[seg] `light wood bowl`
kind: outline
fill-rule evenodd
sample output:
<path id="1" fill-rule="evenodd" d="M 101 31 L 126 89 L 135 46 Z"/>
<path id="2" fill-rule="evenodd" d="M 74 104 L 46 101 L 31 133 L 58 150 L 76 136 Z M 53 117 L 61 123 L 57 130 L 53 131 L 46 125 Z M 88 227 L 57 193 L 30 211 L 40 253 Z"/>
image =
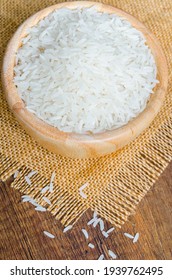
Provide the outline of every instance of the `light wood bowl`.
<path id="1" fill-rule="evenodd" d="M 166 60 L 162 50 L 155 36 L 141 23 L 137 19 L 123 11 L 114 7 L 94 2 L 80 1 L 78 2 L 67 2 L 48 7 L 38 12 L 26 20 L 18 29 L 8 44 L 3 63 L 2 76 L 3 85 L 7 101 L 11 110 L 28 134 L 29 134 L 44 147 L 57 154 L 74 158 L 80 158 L 97 157 L 114 152 L 123 147 L 134 139 L 144 130 L 148 127 L 159 111 L 164 99 L 167 86 L 168 77 Z M 54 10 L 64 7 L 72 9 L 79 7 L 90 7 L 94 5 L 96 6 L 98 11 L 112 13 L 121 16 L 129 21 L 132 25 L 143 33 L 146 39 L 148 45 L 151 49 L 157 65 L 158 72 L 157 79 L 161 82 L 155 87 L 155 92 L 151 97 L 147 105 L 146 109 L 126 125 L 118 129 L 90 135 L 91 134 L 65 133 L 49 125 L 38 118 L 27 110 L 23 102 L 19 96 L 13 81 L 14 74 L 13 69 L 15 61 L 15 55 L 21 44 L 21 39 L 27 35 L 26 30 L 36 24 Z"/>

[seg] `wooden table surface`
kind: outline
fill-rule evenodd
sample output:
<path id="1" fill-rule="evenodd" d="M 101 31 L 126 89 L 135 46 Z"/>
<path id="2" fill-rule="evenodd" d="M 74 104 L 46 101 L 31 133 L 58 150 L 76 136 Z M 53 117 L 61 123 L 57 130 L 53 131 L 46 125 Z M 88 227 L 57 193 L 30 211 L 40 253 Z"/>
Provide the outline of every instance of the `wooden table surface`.
<path id="1" fill-rule="evenodd" d="M 10 188 L 11 178 L 5 183 L 0 182 L 0 259 L 80 259 L 97 259 L 103 252 L 106 259 L 111 259 L 108 255 L 109 248 L 118 255 L 118 259 L 126 259 L 130 260 L 137 259 L 172 259 L 172 217 L 171 213 L 172 205 L 172 161 L 154 186 L 138 206 L 136 214 L 130 217 L 128 222 L 120 229 L 115 229 L 107 239 L 103 237 L 98 226 L 95 228 L 86 224 L 92 218 L 92 213 L 89 209 L 75 225 L 72 230 L 65 233 L 62 232 L 63 229 L 60 223 L 48 212 L 43 213 L 35 211 L 33 206 L 28 203 L 21 203 L 21 194 L 14 189 Z M 133 243 L 132 240 L 124 236 L 124 232 L 132 234 L 139 232 L 140 236 L 137 243 Z M 57 236 L 53 240 L 43 234 L 44 229 Z M 84 227 L 89 233 L 89 240 L 86 241 L 81 230 Z M 88 247 L 89 241 L 95 245 L 94 250 Z M 108 228 L 112 226 L 106 222 L 104 227 Z"/>

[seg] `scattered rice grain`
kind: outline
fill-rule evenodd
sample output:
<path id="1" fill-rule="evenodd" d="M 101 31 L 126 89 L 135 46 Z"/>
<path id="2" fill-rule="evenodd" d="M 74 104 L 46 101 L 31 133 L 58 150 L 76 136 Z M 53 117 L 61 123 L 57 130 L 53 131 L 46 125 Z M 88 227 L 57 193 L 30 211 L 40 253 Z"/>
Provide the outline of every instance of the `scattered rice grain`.
<path id="1" fill-rule="evenodd" d="M 67 225 L 69 226 L 65 227 L 63 231 L 64 233 L 72 229 L 73 226 L 71 225 Z"/>
<path id="2" fill-rule="evenodd" d="M 108 249 L 108 253 L 111 258 L 116 259 L 117 257 L 117 256 L 113 251 L 109 250 Z"/>
<path id="3" fill-rule="evenodd" d="M 37 171 L 32 171 L 26 176 L 29 178 L 30 178 L 34 175 L 37 174 Z"/>
<path id="4" fill-rule="evenodd" d="M 18 176 L 19 172 L 18 170 L 16 171 L 15 171 L 14 175 L 14 179 Z"/>
<path id="5" fill-rule="evenodd" d="M 44 201 L 48 203 L 50 206 L 51 204 L 50 200 L 46 197 L 43 197 Z"/>
<path id="6" fill-rule="evenodd" d="M 138 241 L 139 237 L 139 233 L 136 233 L 135 237 L 134 235 L 133 243 L 136 243 Z"/>
<path id="7" fill-rule="evenodd" d="M 41 206 L 33 199 L 32 199 L 28 202 L 37 207 Z"/>
<path id="8" fill-rule="evenodd" d="M 104 223 L 102 219 L 101 218 L 99 222 L 100 224 L 100 230 L 103 231 L 104 229 Z"/>
<path id="9" fill-rule="evenodd" d="M 40 206 L 38 206 L 34 209 L 37 211 L 43 212 L 46 212 L 48 210 L 46 208 L 39 205 Z"/>
<path id="10" fill-rule="evenodd" d="M 27 198 L 27 199 L 31 200 L 32 198 L 28 195 L 22 195 L 21 199 L 22 197 L 22 200 Z"/>
<path id="11" fill-rule="evenodd" d="M 93 224 L 94 229 L 95 228 L 101 220 L 101 218 L 96 219 L 98 218 L 96 218 Z"/>
<path id="12" fill-rule="evenodd" d="M 93 216 L 93 218 L 97 218 L 97 214 L 98 215 L 96 211 L 94 211 Z"/>
<path id="13" fill-rule="evenodd" d="M 95 222 L 95 218 L 91 219 L 87 224 L 88 225 L 90 225 L 94 223 Z"/>
<path id="14" fill-rule="evenodd" d="M 110 237 L 109 236 L 106 231 L 102 231 L 103 236 L 106 238 Z"/>
<path id="15" fill-rule="evenodd" d="M 90 243 L 89 242 L 88 246 L 93 249 L 94 248 L 95 248 L 94 244 Z"/>
<path id="16" fill-rule="evenodd" d="M 79 188 L 80 192 L 81 191 L 87 187 L 88 186 L 88 182 L 86 183 Z"/>
<path id="17" fill-rule="evenodd" d="M 55 238 L 55 236 L 47 231 L 43 231 L 44 234 L 50 238 Z"/>
<path id="18" fill-rule="evenodd" d="M 49 191 L 52 192 L 53 192 L 53 183 L 55 176 L 55 170 L 52 174 L 49 187 Z"/>
<path id="19" fill-rule="evenodd" d="M 86 239 L 88 239 L 89 236 L 87 230 L 83 229 L 82 230 L 82 231 Z"/>
<path id="20" fill-rule="evenodd" d="M 124 233 L 125 236 L 131 239 L 134 239 L 134 235 L 133 237 L 132 235 L 128 233 Z"/>
<path id="21" fill-rule="evenodd" d="M 31 185 L 31 182 L 28 176 L 25 176 L 25 179 L 28 185 Z"/>
<path id="22" fill-rule="evenodd" d="M 115 228 L 113 227 L 109 229 L 105 232 L 108 234 L 112 232 L 112 230 L 113 232 Z"/>
<path id="23" fill-rule="evenodd" d="M 22 199 L 22 202 L 30 202 L 30 198 L 28 197 L 26 197 Z"/>
<path id="24" fill-rule="evenodd" d="M 44 193 L 49 190 L 49 186 L 50 185 L 46 186 L 41 190 L 41 193 Z"/>
<path id="25" fill-rule="evenodd" d="M 98 259 L 99 260 L 104 260 L 104 254 L 101 254 Z"/>
<path id="26" fill-rule="evenodd" d="M 79 192 L 82 198 L 86 199 L 87 197 L 87 195 L 82 191 Z"/>

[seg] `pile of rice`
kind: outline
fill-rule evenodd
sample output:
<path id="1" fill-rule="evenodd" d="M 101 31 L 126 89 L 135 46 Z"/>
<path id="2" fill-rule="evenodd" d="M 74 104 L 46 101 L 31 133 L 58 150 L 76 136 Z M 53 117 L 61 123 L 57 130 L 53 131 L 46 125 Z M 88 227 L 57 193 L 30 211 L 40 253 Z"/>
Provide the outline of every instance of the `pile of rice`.
<path id="1" fill-rule="evenodd" d="M 68 132 L 84 133 L 89 131 L 95 133 L 120 127 L 126 124 L 140 113 L 146 106 L 148 100 L 157 82 L 156 78 L 157 72 L 155 61 L 150 49 L 145 43 L 145 39 L 141 32 L 132 27 L 130 23 L 124 19 L 118 16 L 105 13 L 100 13 L 93 7 L 89 8 L 71 10 L 63 8 L 50 14 L 36 25 L 27 31 L 28 35 L 24 38 L 16 56 L 16 64 L 14 70 L 14 82 L 20 95 L 28 110 L 47 123 L 63 131 Z"/>

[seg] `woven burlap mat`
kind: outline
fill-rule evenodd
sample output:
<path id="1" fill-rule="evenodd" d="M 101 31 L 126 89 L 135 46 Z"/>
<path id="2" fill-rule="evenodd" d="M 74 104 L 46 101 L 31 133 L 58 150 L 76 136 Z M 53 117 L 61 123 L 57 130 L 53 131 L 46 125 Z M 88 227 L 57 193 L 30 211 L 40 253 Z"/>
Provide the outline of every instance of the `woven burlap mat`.
<path id="1" fill-rule="evenodd" d="M 2 88 L 1 86 L 0 111 L 1 130 L 0 141 L 0 151 L 1 155 L 0 174 L 2 180 L 6 180 L 10 176 L 17 170 L 21 172 L 14 181 L 12 187 L 32 196 L 42 205 L 47 206 L 41 195 L 40 190 L 49 183 L 52 172 L 55 170 L 56 174 L 53 193 L 46 194 L 52 203 L 48 208 L 51 213 L 65 225 L 75 222 L 88 208 L 94 209 L 104 218 L 119 227 L 126 221 L 128 216 L 134 212 L 137 205 L 157 179 L 171 159 L 172 151 L 172 141 L 171 136 L 172 120 L 170 114 L 172 103 L 172 94 L 171 90 L 172 82 L 171 72 L 172 64 L 172 1 L 168 0 L 151 0 L 147 1 L 143 0 L 116 0 L 102 2 L 113 5 L 126 11 L 134 16 L 144 23 L 156 36 L 159 40 L 165 53 L 170 71 L 169 76 L 169 87 L 165 102 L 160 112 L 152 124 L 138 139 L 115 154 L 95 159 L 71 159 L 55 155 L 42 148 L 32 139 L 25 133 L 11 113 L 3 96 Z M 51 5 L 65 1 L 47 0 L 41 0 L 37 1 L 29 0 L 0 0 L 0 58 L 2 63 L 3 54 L 8 41 L 16 29 L 24 20 L 37 11 Z M 36 170 L 39 172 L 31 178 L 32 183 L 30 187 L 26 182 L 24 176 L 28 174 L 32 170 Z M 89 184 L 84 191 L 87 195 L 87 199 L 82 198 L 79 194 L 79 187 L 87 181 Z"/>

